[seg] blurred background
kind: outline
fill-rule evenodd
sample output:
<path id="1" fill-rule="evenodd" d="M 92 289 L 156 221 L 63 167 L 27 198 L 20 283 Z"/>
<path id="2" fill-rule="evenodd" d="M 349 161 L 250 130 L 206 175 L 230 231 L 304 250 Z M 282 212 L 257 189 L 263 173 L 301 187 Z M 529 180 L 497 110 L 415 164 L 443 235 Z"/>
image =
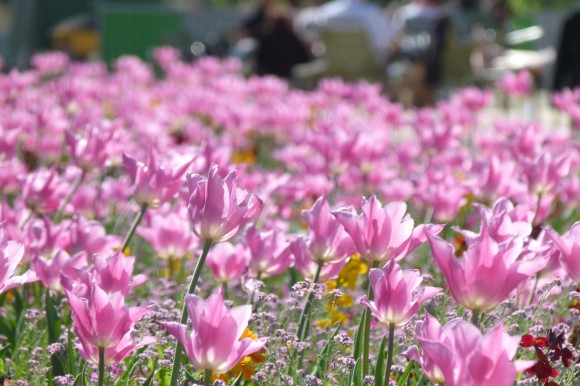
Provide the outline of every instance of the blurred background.
<path id="1" fill-rule="evenodd" d="M 246 74 L 270 74 L 288 78 L 296 87 L 311 88 L 323 76 L 340 76 L 347 80 L 365 79 L 382 82 L 386 88 L 410 89 L 417 103 L 429 102 L 439 90 L 492 81 L 508 71 L 528 70 L 533 73 L 539 87 L 554 88 L 555 67 L 564 24 L 570 18 L 579 2 L 575 0 L 433 0 L 393 1 L 337 0 L 326 2 L 322 0 L 122 0 L 0 0 L 0 52 L 4 60 L 4 71 L 14 67 L 27 68 L 34 53 L 53 50 L 64 51 L 76 60 L 102 60 L 110 64 L 121 55 L 134 55 L 151 62 L 154 47 L 170 45 L 179 49 L 183 59 L 190 60 L 206 55 L 222 57 L 234 56 L 242 60 Z M 384 22 L 369 21 L 370 13 L 380 13 L 388 27 L 378 33 L 389 37 L 383 52 L 377 53 L 377 40 L 369 36 L 377 33 L 375 26 Z M 357 24 L 338 15 L 336 3 L 355 3 L 356 12 L 343 9 L 349 15 L 364 14 L 362 23 Z M 359 3 L 365 3 L 363 12 Z"/>

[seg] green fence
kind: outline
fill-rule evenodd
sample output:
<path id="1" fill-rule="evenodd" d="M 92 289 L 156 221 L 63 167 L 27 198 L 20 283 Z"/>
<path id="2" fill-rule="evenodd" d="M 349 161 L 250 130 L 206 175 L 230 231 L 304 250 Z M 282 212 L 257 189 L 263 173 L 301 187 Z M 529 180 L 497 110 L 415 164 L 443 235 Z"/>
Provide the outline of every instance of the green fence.
<path id="1" fill-rule="evenodd" d="M 181 31 L 182 17 L 178 12 L 160 5 L 124 4 L 105 3 L 100 5 L 98 11 L 101 34 L 101 53 L 103 60 L 109 63 L 122 55 L 130 54 L 138 56 L 144 59 L 150 59 L 151 51 L 154 47 L 172 42 Z"/>

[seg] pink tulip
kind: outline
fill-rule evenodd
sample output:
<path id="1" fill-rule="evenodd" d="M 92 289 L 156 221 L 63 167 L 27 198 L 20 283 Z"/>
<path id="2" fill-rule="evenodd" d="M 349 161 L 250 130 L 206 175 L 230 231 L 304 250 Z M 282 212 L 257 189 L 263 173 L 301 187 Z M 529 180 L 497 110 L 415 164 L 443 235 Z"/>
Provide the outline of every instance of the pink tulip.
<path id="1" fill-rule="evenodd" d="M 147 157 L 146 163 L 139 162 L 123 153 L 123 163 L 129 174 L 134 185 L 134 200 L 141 205 L 145 204 L 152 208 L 158 208 L 164 203 L 169 201 L 174 198 L 179 190 L 183 185 L 182 179 L 190 165 L 191 161 L 187 162 L 175 169 L 167 169 L 157 164 L 157 157 L 153 148 L 150 148 Z"/>
<path id="2" fill-rule="evenodd" d="M 424 322 L 417 322 L 416 333 L 417 340 L 423 351 L 421 355 L 417 347 L 413 346 L 403 355 L 420 363 L 428 379 L 437 384 L 444 383 L 449 386 L 508 386 L 513 384 L 518 373 L 534 365 L 535 361 L 511 361 L 515 355 L 520 341 L 520 337 L 508 335 L 501 324 L 484 335 L 473 325 L 461 319 L 455 319 L 449 322 L 442 328 L 435 318 L 427 314 Z"/>
<path id="3" fill-rule="evenodd" d="M 394 259 L 389 261 L 383 269 L 372 268 L 369 273 L 369 279 L 373 290 L 375 301 L 370 301 L 366 296 L 361 299 L 361 303 L 369 308 L 374 316 L 383 324 L 401 326 L 407 323 L 416 313 L 420 305 L 425 301 L 440 292 L 441 288 L 429 287 L 419 287 L 423 279 L 418 270 L 402 270 Z"/>
<path id="4" fill-rule="evenodd" d="M 86 254 L 80 253 L 72 257 L 66 252 L 62 250 L 57 250 L 49 261 L 41 257 L 36 257 L 32 262 L 31 266 L 37 276 L 44 286 L 56 292 L 61 292 L 65 288 L 71 290 L 72 286 L 71 280 L 78 280 L 77 269 L 87 265 Z"/>
<path id="5" fill-rule="evenodd" d="M 84 171 L 88 171 L 103 167 L 107 162 L 111 152 L 109 144 L 112 141 L 115 134 L 115 128 L 106 121 L 98 125 L 88 125 L 82 138 L 78 137 L 72 132 L 67 130 L 65 133 L 67 143 L 70 149 L 72 159 L 75 164 Z"/>
<path id="6" fill-rule="evenodd" d="M 522 159 L 521 162 L 525 174 L 527 178 L 530 193 L 538 195 L 545 195 L 552 192 L 561 182 L 563 178 L 570 173 L 572 158 L 572 154 L 568 151 L 555 156 L 547 151 L 535 159 Z"/>
<path id="7" fill-rule="evenodd" d="M 95 285 L 101 290 L 109 294 L 120 293 L 126 297 L 134 287 L 143 283 L 147 280 L 146 276 L 142 274 L 133 276 L 135 258 L 131 256 L 126 256 L 120 251 L 108 257 L 101 255 L 94 255 L 93 260 L 94 266 L 89 270 L 78 271 L 78 275 L 88 290 Z M 80 291 L 75 291 L 78 295 Z"/>
<path id="8" fill-rule="evenodd" d="M 33 271 L 27 271 L 21 275 L 14 275 L 15 271 L 22 259 L 24 254 L 24 249 L 22 245 L 13 241 L 9 240 L 2 234 L 0 237 L 0 294 L 1 294 L 21 285 L 38 280 Z"/>
<path id="9" fill-rule="evenodd" d="M 479 211 L 482 222 L 481 228 L 479 233 L 453 228 L 465 237 L 468 246 L 476 242 L 484 237 L 484 233 L 498 243 L 506 242 L 515 237 L 528 237 L 532 231 L 533 207 L 532 209 L 525 205 L 514 206 L 511 201 L 501 198 L 494 203 L 492 208 L 488 208 L 478 204 L 473 205 Z"/>
<path id="10" fill-rule="evenodd" d="M 68 189 L 67 185 L 61 181 L 57 174 L 56 169 L 49 170 L 41 169 L 33 173 L 28 174 L 22 188 L 22 197 L 26 206 L 30 209 L 38 213 L 47 213 L 57 211 L 65 196 Z"/>
<path id="11" fill-rule="evenodd" d="M 89 289 L 88 294 L 86 298 L 80 298 L 70 291 L 65 290 L 71 309 L 75 330 L 83 345 L 89 345 L 97 348 L 101 347 L 108 348 L 116 346 L 123 338 L 126 334 L 130 333 L 134 323 L 151 310 L 153 306 L 126 308 L 124 304 L 125 299 L 120 292 L 116 292 L 110 295 L 98 285 L 94 284 Z"/>
<path id="12" fill-rule="evenodd" d="M 322 264 L 317 281 L 315 282 L 323 282 L 336 279 L 339 275 L 340 272 L 347 262 L 346 258 L 333 263 L 325 263 L 322 261 L 315 258 L 311 253 L 306 241 L 300 237 L 295 240 L 290 244 L 290 248 L 297 271 L 308 281 L 314 281 L 319 265 Z"/>
<path id="13" fill-rule="evenodd" d="M 249 227 L 245 236 L 245 241 L 248 251 L 247 257 L 248 273 L 250 277 L 256 278 L 259 276 L 261 279 L 279 275 L 294 264 L 290 250 L 288 241 L 283 233 L 279 229 L 275 228 L 271 230 L 261 232 L 254 227 Z"/>
<path id="14" fill-rule="evenodd" d="M 393 258 L 400 260 L 426 240 L 424 235 L 430 232 L 439 233 L 442 227 L 434 226 L 427 229 L 423 224 L 415 228 L 413 220 L 406 212 L 407 207 L 404 202 L 396 202 L 390 203 L 383 207 L 376 197 L 372 196 L 369 200 L 363 198 L 361 215 L 357 215 L 352 208 L 342 209 L 333 213 L 351 237 L 356 248 L 363 258 L 372 261 L 385 262 Z"/>
<path id="15" fill-rule="evenodd" d="M 162 208 L 158 211 L 148 213 L 150 221 L 147 226 L 141 226 L 137 229 L 137 233 L 149 243 L 158 257 L 165 260 L 176 259 L 180 259 L 189 255 L 193 252 L 197 244 L 197 240 L 191 233 L 189 221 L 187 218 L 187 211 L 182 206 L 169 209 Z"/>
<path id="16" fill-rule="evenodd" d="M 556 247 L 561 253 L 560 259 L 567 273 L 576 283 L 580 282 L 580 222 L 576 222 L 567 233 L 562 236 L 551 229 L 547 229 L 547 233 L 548 235 L 554 243 Z"/>
<path id="17" fill-rule="evenodd" d="M 189 212 L 194 234 L 202 240 L 210 240 L 214 242 L 224 242 L 235 236 L 248 221 L 260 213 L 263 206 L 262 201 L 255 195 L 242 190 L 237 187 L 236 171 L 232 171 L 224 178 L 220 177 L 217 165 L 213 164 L 210 168 L 207 180 L 198 174 L 188 175 L 189 193 Z"/>
<path id="18" fill-rule="evenodd" d="M 533 87 L 533 79 L 531 74 L 527 71 L 521 71 L 517 73 L 507 73 L 501 80 L 500 78 L 499 87 L 510 96 L 515 97 L 521 97 L 529 95 L 532 91 Z"/>
<path id="19" fill-rule="evenodd" d="M 119 236 L 107 235 L 104 227 L 100 222 L 87 219 L 81 215 L 75 215 L 74 219 L 69 222 L 65 222 L 66 226 L 63 227 L 62 235 L 63 239 L 61 242 L 64 248 L 69 254 L 74 255 L 80 252 L 84 252 L 90 258 L 95 254 L 108 254 L 118 247 L 121 241 Z"/>
<path id="20" fill-rule="evenodd" d="M 267 339 L 255 339 L 245 338 L 240 340 L 242 334 L 246 328 L 251 315 L 251 306 L 247 305 L 236 307 L 230 310 L 224 305 L 222 291 L 220 287 L 206 301 L 194 295 L 187 295 L 186 300 L 189 318 L 192 324 L 192 333 L 187 337 L 187 326 L 176 322 L 165 322 L 160 325 L 176 338 L 183 347 L 192 365 L 199 370 L 211 370 L 217 374 L 228 372 L 243 358 L 264 348 Z"/>
<path id="21" fill-rule="evenodd" d="M 355 252 L 354 246 L 350 237 L 338 220 L 332 214 L 326 198 L 320 197 L 309 211 L 302 211 L 302 216 L 308 225 L 309 229 L 308 245 L 313 259 L 316 261 L 323 261 L 329 263 L 337 263 L 342 261 Z"/>
<path id="22" fill-rule="evenodd" d="M 206 259 L 206 264 L 210 269 L 215 278 L 223 282 L 226 282 L 239 279 L 246 270 L 247 266 L 246 262 L 248 252 L 242 244 L 238 244 L 234 245 L 230 243 L 224 242 L 214 246 Z"/>
<path id="23" fill-rule="evenodd" d="M 131 335 L 135 323 L 151 310 L 153 306 L 125 308 L 123 295 L 119 292 L 109 295 L 97 285 L 92 285 L 89 290 L 87 298 L 80 298 L 70 291 L 64 290 L 71 308 L 74 327 L 80 342 L 79 352 L 86 359 L 98 363 L 98 348 L 105 348 L 105 363 L 115 363 L 122 360 L 129 354 L 143 345 L 153 342 L 152 337 L 145 338 L 140 344 L 134 345 Z"/>
<path id="24" fill-rule="evenodd" d="M 516 237 L 502 243 L 497 242 L 491 238 L 487 232 L 483 232 L 479 240 L 470 246 L 460 260 L 456 256 L 452 245 L 438 237 L 427 234 L 435 263 L 445 276 L 452 295 L 458 303 L 469 309 L 481 311 L 490 310 L 506 299 L 511 292 L 521 283 L 528 278 L 543 269 L 548 263 L 547 259 L 540 258 L 524 261 L 520 261 L 523 251 L 523 238 Z"/>

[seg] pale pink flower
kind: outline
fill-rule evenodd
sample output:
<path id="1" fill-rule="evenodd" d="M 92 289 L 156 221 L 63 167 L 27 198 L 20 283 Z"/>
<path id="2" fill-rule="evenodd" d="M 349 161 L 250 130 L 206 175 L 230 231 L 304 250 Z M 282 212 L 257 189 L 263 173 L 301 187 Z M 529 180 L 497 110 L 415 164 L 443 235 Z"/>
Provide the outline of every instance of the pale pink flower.
<path id="1" fill-rule="evenodd" d="M 541 258 L 525 261 L 520 260 L 523 252 L 523 238 L 518 237 L 499 243 L 492 239 L 487 232 L 483 232 L 478 240 L 465 251 L 461 259 L 457 258 L 452 245 L 438 237 L 427 234 L 436 266 L 442 271 L 446 278 L 452 296 L 458 303 L 469 309 L 484 311 L 492 309 L 508 297 L 508 296 L 520 283 L 541 270 L 547 265 L 548 260 Z"/>
<path id="2" fill-rule="evenodd" d="M 190 165 L 191 161 L 187 162 L 175 169 L 169 169 L 159 165 L 158 166 L 156 152 L 152 147 L 148 153 L 146 162 L 143 163 L 123 154 L 123 164 L 130 176 L 134 186 L 134 200 L 141 205 L 145 204 L 152 208 L 159 208 L 162 204 L 171 200 L 175 197 L 183 185 L 184 181 L 182 179 Z"/>
<path id="3" fill-rule="evenodd" d="M 206 300 L 194 295 L 187 295 L 185 302 L 188 310 L 188 315 L 192 325 L 192 331 L 188 337 L 186 325 L 174 322 L 161 323 L 162 327 L 175 337 L 183 347 L 192 365 L 199 370 L 211 370 L 217 374 L 224 373 L 230 370 L 243 358 L 263 349 L 266 343 L 266 339 L 252 339 L 248 338 L 240 339 L 247 326 L 252 313 L 250 304 L 229 309 L 224 305 L 221 287 Z"/>
<path id="4" fill-rule="evenodd" d="M 68 190 L 67 184 L 61 181 L 57 173 L 56 169 L 46 170 L 48 169 L 40 169 L 35 172 L 27 175 L 22 188 L 22 198 L 26 206 L 33 211 L 37 213 L 47 213 L 57 211 Z"/>
<path id="5" fill-rule="evenodd" d="M 340 272 L 347 262 L 346 258 L 333 263 L 325 263 L 322 261 L 315 258 L 311 253 L 306 241 L 301 237 L 299 237 L 290 244 L 290 250 L 292 254 L 295 267 L 298 272 L 308 281 L 313 281 L 316 277 L 316 273 L 319 268 L 319 264 L 322 264 L 317 282 L 323 282 L 336 279 Z"/>
<path id="6" fill-rule="evenodd" d="M 302 212 L 302 217 L 309 227 L 308 244 L 312 258 L 316 261 L 323 261 L 329 263 L 336 263 L 342 261 L 355 252 L 355 249 L 351 238 L 339 221 L 331 213 L 330 208 L 326 199 L 321 196 L 315 203 L 311 209 Z"/>
<path id="7" fill-rule="evenodd" d="M 440 292 L 440 288 L 426 286 L 420 287 L 423 278 L 418 270 L 403 270 L 394 259 L 389 261 L 383 269 L 378 269 L 374 268 L 369 271 L 369 278 L 370 284 L 373 290 L 374 300 L 370 300 L 365 296 L 361 299 L 361 303 L 369 308 L 374 316 L 383 324 L 388 325 L 393 324 L 397 326 L 401 326 L 407 323 L 416 313 L 423 302 Z"/>
<path id="8" fill-rule="evenodd" d="M 86 253 L 80 253 L 72 257 L 66 252 L 62 250 L 57 250 L 49 260 L 45 259 L 41 257 L 37 257 L 32 261 L 31 266 L 37 276 L 44 286 L 56 292 L 62 292 L 64 288 L 72 290 L 72 281 L 78 280 L 77 270 L 87 265 Z"/>
<path id="9" fill-rule="evenodd" d="M 437 384 L 444 384 L 450 386 L 508 386 L 513 384 L 518 373 L 534 365 L 534 361 L 511 361 L 516 353 L 521 338 L 517 336 L 511 336 L 506 333 L 502 324 L 497 326 L 486 334 L 482 334 L 475 326 L 461 319 L 455 319 L 449 322 L 442 328 L 436 319 L 427 314 L 424 322 L 418 322 L 416 328 L 416 336 L 423 353 L 421 354 L 416 346 L 411 347 L 404 355 L 420 363 L 428 379 Z"/>
<path id="10" fill-rule="evenodd" d="M 263 206 L 262 201 L 253 194 L 238 188 L 237 183 L 236 172 L 232 171 L 224 178 L 220 177 L 217 165 L 213 164 L 210 168 L 207 180 L 199 174 L 188 175 L 189 195 L 189 212 L 194 234 L 202 240 L 210 240 L 214 242 L 225 242 L 235 236 L 248 221 L 260 213 Z"/>
<path id="11" fill-rule="evenodd" d="M 190 229 L 190 225 L 185 208 L 176 207 L 165 210 L 163 207 L 160 211 L 150 212 L 148 216 L 149 220 L 147 225 L 142 225 L 137 229 L 137 233 L 149 243 L 158 257 L 165 260 L 174 259 L 180 259 L 192 254 L 198 244 Z"/>
<path id="12" fill-rule="evenodd" d="M 247 260 L 248 250 L 241 244 L 234 245 L 225 241 L 214 246 L 206 259 L 206 264 L 210 269 L 215 278 L 223 282 L 235 280 L 240 278 L 247 268 Z"/>
<path id="13" fill-rule="evenodd" d="M 499 87 L 510 96 L 515 97 L 521 97 L 529 95 L 532 92 L 534 84 L 533 83 L 533 79 L 531 73 L 527 71 L 521 71 L 517 73 L 509 73 L 499 80 Z"/>
<path id="14" fill-rule="evenodd" d="M 429 227 L 424 225 L 414 226 L 414 220 L 406 213 L 407 207 L 404 202 L 396 202 L 390 203 L 383 207 L 374 195 L 369 199 L 362 199 L 362 214 L 357 215 L 353 208 L 347 208 L 332 212 L 351 237 L 357 250 L 365 260 L 385 262 L 393 258 L 400 260 L 426 240 L 425 234 L 431 232 L 437 234 L 443 228 L 438 226 Z"/>
<path id="15" fill-rule="evenodd" d="M 254 227 L 249 227 L 245 236 L 245 244 L 248 250 L 247 258 L 248 272 L 249 276 L 255 278 L 260 277 L 261 279 L 279 275 L 295 263 L 289 248 L 290 244 L 285 235 L 277 228 L 267 231 L 260 231 Z"/>
<path id="16" fill-rule="evenodd" d="M 120 293 L 126 297 L 134 287 L 143 283 L 148 279 L 144 274 L 133 275 L 135 257 L 131 256 L 126 256 L 120 251 L 109 256 L 97 255 L 93 255 L 93 268 L 86 270 L 78 270 L 78 275 L 82 284 L 88 289 L 96 285 L 101 290 L 109 294 Z M 75 289 L 76 294 L 82 293 L 82 289 Z"/>
<path id="17" fill-rule="evenodd" d="M 562 236 L 560 235 L 552 229 L 546 229 L 548 235 L 554 243 L 556 247 L 561 253 L 560 259 L 567 273 L 576 283 L 580 282 L 580 222 L 576 222 L 567 233 Z"/>
<path id="18" fill-rule="evenodd" d="M 65 133 L 67 143 L 70 149 L 72 159 L 75 164 L 84 171 L 88 171 L 100 168 L 104 166 L 108 160 L 111 152 L 111 148 L 110 144 L 114 137 L 116 127 L 112 126 L 107 120 L 102 123 L 97 125 L 91 124 L 86 127 L 84 134 L 81 138 L 68 130 Z"/>
<path id="19" fill-rule="evenodd" d="M 27 271 L 21 275 L 14 275 L 15 272 L 24 255 L 24 249 L 22 245 L 12 240 L 7 240 L 5 236 L 1 233 L 0 238 L 0 294 L 24 284 L 38 280 L 33 271 Z"/>
<path id="20" fill-rule="evenodd" d="M 125 299 L 120 292 L 109 295 L 97 285 L 93 284 L 89 289 L 87 297 L 82 299 L 70 291 L 64 290 L 71 308 L 74 327 L 80 342 L 79 350 L 85 359 L 98 363 L 98 348 L 105 348 L 105 363 L 117 363 L 138 348 L 155 340 L 150 337 L 146 338 L 139 344 L 135 345 L 131 336 L 135 323 L 151 310 L 153 306 L 127 308 L 124 304 Z"/>

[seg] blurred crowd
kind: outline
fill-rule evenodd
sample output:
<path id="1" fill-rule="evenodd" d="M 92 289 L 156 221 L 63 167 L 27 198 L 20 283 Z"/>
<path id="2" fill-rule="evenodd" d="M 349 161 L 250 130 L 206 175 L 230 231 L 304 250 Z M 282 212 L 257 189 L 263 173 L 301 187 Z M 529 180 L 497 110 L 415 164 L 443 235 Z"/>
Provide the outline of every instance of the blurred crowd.
<path id="1" fill-rule="evenodd" d="M 406 2 L 391 2 L 384 8 L 366 0 L 302 0 L 292 0 L 285 4 L 270 0 L 262 0 L 245 19 L 240 27 L 233 53 L 251 64 L 251 71 L 260 74 L 270 74 L 292 79 L 300 72 L 295 69 L 311 68 L 322 73 L 332 63 L 320 64 L 332 60 L 329 45 L 340 45 L 340 41 L 350 38 L 343 31 L 364 32 L 365 40 L 358 45 L 366 45 L 372 56 L 376 68 L 384 77 L 386 84 L 404 83 L 404 78 L 409 79 L 418 103 L 428 103 L 435 97 L 435 92 L 442 84 L 459 86 L 468 76 L 470 83 L 489 80 L 497 75 L 495 60 L 505 54 L 511 40 L 516 43 L 541 37 L 541 31 L 530 29 L 512 36 L 514 28 L 511 24 L 512 12 L 506 0 L 413 0 Z M 527 52 L 518 56 L 511 51 L 509 57 L 500 62 L 502 71 L 539 70 L 547 63 L 554 60 L 555 55 L 542 52 Z M 344 46 L 337 49 L 348 50 L 339 60 L 353 62 L 361 59 L 360 49 Z M 328 30 L 343 32 L 336 40 L 328 40 Z M 557 81 L 560 88 L 571 80 L 567 75 Z M 572 21 L 573 26 L 578 30 L 579 21 Z M 569 67 L 571 60 L 567 59 L 563 61 Z M 336 74 L 348 79 L 346 74 Z"/>

